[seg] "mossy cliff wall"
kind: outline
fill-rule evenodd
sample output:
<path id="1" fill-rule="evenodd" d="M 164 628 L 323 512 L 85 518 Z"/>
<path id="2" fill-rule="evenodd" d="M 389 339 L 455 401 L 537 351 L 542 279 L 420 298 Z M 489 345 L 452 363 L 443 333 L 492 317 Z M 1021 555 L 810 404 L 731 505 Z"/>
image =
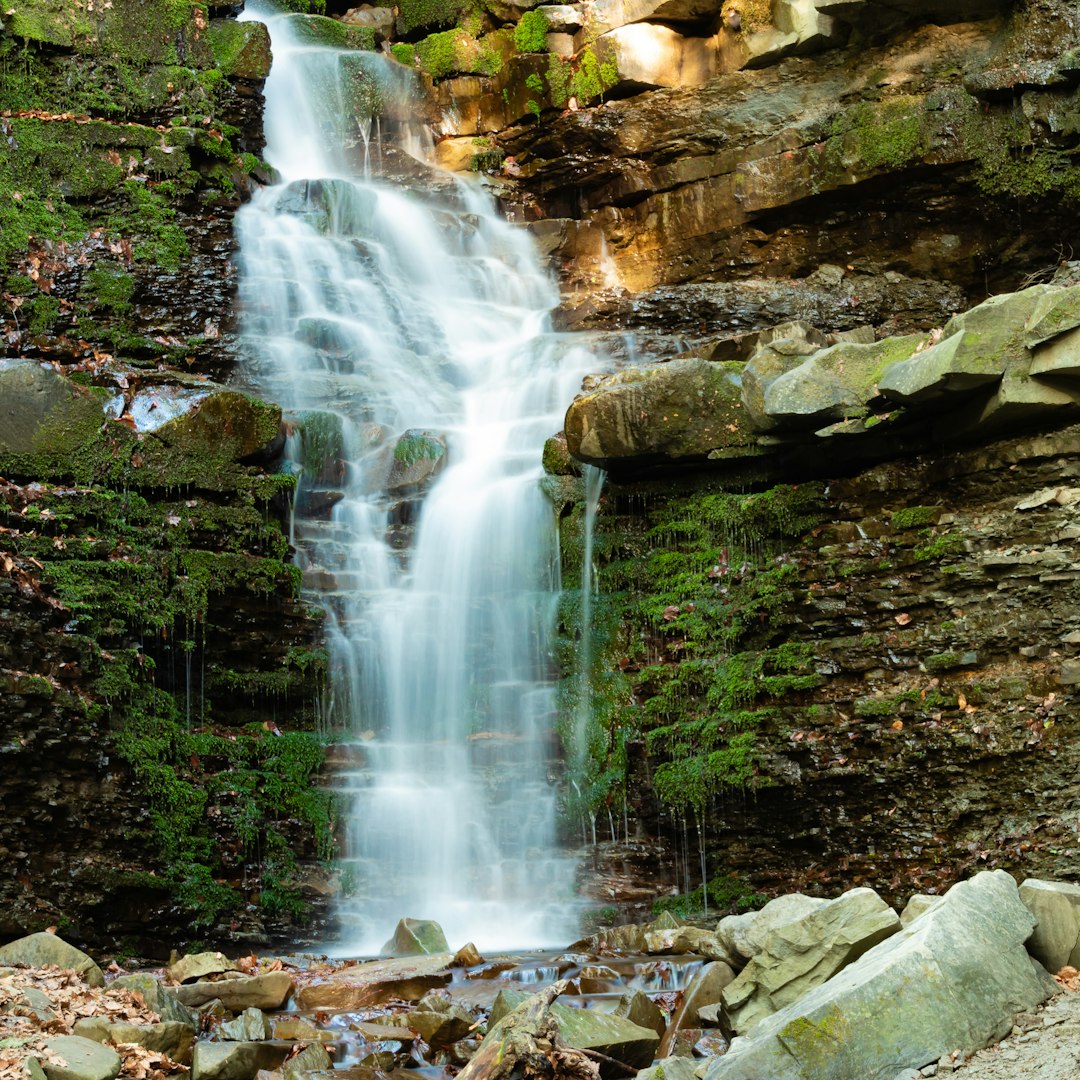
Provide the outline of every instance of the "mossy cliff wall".
<path id="1" fill-rule="evenodd" d="M 265 27 L 226 19 L 230 10 L 187 0 L 117 0 L 104 4 L 15 0 L 4 8 L 0 41 L 0 377 L 3 381 L 0 480 L 0 689 L 4 722 L 0 763 L 0 854 L 9 870 L 0 884 L 0 937 L 59 925 L 67 937 L 93 946 L 156 955 L 190 940 L 257 942 L 282 935 L 294 940 L 325 911 L 334 808 L 316 784 L 324 749 L 316 732 L 325 673 L 320 612 L 302 603 L 284 529 L 294 480 L 267 471 L 280 442 L 281 410 L 214 385 L 235 366 L 232 215 L 262 167 L 261 88 L 271 60 Z M 186 402 L 176 418 L 164 425 L 146 418 Z"/>
<path id="2" fill-rule="evenodd" d="M 570 718 L 586 708 L 590 756 L 568 827 L 593 814 L 603 841 L 614 823 L 618 843 L 600 845 L 589 881 L 599 899 L 613 886 L 623 899 L 701 884 L 700 846 L 708 875 L 724 882 L 713 901 L 801 889 L 830 894 L 864 883 L 901 902 L 914 891 L 939 891 L 974 868 L 1001 867 L 1022 875 L 1070 878 L 1080 872 L 1078 653 L 1075 496 L 1080 468 L 1080 429 L 1073 427 L 868 468 L 859 474 L 744 493 L 724 491 L 720 470 L 646 482 L 608 482 L 599 505 L 594 546 L 598 594 L 593 601 L 589 698 L 582 702 L 580 593 L 567 591 L 562 614 L 564 686 Z M 573 481 L 561 478 L 564 581 L 580 581 L 583 507 Z"/>

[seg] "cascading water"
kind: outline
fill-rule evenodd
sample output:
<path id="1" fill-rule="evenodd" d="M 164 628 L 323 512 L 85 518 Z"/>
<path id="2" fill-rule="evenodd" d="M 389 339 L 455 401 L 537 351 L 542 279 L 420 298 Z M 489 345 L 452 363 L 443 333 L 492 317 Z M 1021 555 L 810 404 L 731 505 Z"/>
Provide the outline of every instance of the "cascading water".
<path id="1" fill-rule="evenodd" d="M 275 62 L 266 87 L 267 156 L 282 182 L 259 193 L 238 217 L 244 340 L 254 382 L 297 420 L 292 454 L 304 471 L 295 533 L 307 583 L 328 611 L 334 721 L 361 735 L 348 833 L 355 898 L 343 913 L 346 951 L 377 952 L 401 916 L 438 919 L 452 945 L 525 946 L 567 940 L 574 866 L 555 844 L 556 792 L 549 781 L 554 704 L 549 637 L 558 585 L 553 513 L 540 489 L 542 441 L 561 426 L 561 412 L 596 359 L 549 330 L 548 313 L 559 299 L 526 234 L 503 221 L 483 194 L 437 173 L 445 198 L 390 185 L 378 177 L 383 158 L 396 152 L 377 138 L 380 112 L 402 141 L 410 73 L 382 58 L 305 44 L 303 18 L 248 8 L 270 27 Z M 394 540 L 411 527 L 413 540 L 407 553 Z"/>

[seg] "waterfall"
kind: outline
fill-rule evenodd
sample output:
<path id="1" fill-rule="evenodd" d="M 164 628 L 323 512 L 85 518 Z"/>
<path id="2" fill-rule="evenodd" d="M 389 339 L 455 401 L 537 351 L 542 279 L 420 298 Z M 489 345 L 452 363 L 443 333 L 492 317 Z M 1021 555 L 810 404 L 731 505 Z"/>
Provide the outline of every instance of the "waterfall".
<path id="1" fill-rule="evenodd" d="M 563 410 L 596 360 L 570 339 L 550 332 L 549 314 L 559 297 L 526 232 L 506 223 L 483 192 L 413 160 L 424 140 L 409 115 L 411 73 L 383 57 L 313 46 L 302 35 L 303 18 L 249 6 L 248 14 L 269 24 L 275 61 L 266 88 L 267 158 L 282 180 L 257 194 L 238 216 L 241 328 L 251 381 L 283 406 L 297 427 L 289 452 L 301 474 L 295 530 L 306 590 L 327 610 L 333 724 L 350 731 L 357 768 L 343 779 L 350 804 L 347 863 L 356 894 L 342 906 L 343 952 L 376 953 L 402 916 L 437 919 L 454 948 L 471 939 L 481 948 L 547 944 L 572 934 L 573 863 L 556 846 L 557 791 L 552 783 L 554 693 L 551 638 L 558 577 L 554 514 L 539 487 L 543 439 L 561 427 Z"/>

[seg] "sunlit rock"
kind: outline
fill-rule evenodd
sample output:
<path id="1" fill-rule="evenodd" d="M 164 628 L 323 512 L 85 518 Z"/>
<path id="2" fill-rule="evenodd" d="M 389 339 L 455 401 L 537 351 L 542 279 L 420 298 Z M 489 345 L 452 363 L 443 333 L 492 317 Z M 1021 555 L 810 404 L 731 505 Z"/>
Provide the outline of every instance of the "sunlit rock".
<path id="1" fill-rule="evenodd" d="M 604 55 L 614 62 L 621 82 L 638 86 L 657 87 L 687 87 L 701 85 L 714 76 L 717 70 L 717 56 L 715 44 L 711 38 L 688 37 L 665 25 L 649 23 L 634 23 L 613 30 L 603 36 L 599 43 Z"/>
<path id="2" fill-rule="evenodd" d="M 188 982 L 211 975 L 232 971 L 239 971 L 238 966 L 220 952 L 215 951 L 184 955 L 168 965 L 169 978 L 176 983 Z"/>
<path id="3" fill-rule="evenodd" d="M 438 955 L 418 956 L 376 961 L 353 966 L 301 985 L 296 994 L 297 1007 L 303 1010 L 322 1009 L 346 1011 L 380 1003 L 393 998 L 409 1001 L 417 1001 L 430 991 L 446 985 L 452 980 L 449 966 L 454 958 L 451 953 Z"/>
<path id="4" fill-rule="evenodd" d="M 1019 887 L 1020 898 L 1036 918 L 1036 926 L 1028 945 L 1029 950 L 1050 972 L 1055 973 L 1067 964 L 1080 968 L 1080 885 L 1064 882 L 1027 879 Z"/>

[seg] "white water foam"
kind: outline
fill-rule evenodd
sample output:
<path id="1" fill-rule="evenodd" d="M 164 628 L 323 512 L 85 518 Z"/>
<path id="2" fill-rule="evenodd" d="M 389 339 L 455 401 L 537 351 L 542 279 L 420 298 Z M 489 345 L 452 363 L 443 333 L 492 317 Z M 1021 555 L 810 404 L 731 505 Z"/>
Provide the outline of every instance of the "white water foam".
<path id="1" fill-rule="evenodd" d="M 274 62 L 266 88 L 267 159 L 281 173 L 281 183 L 259 192 L 238 216 L 243 337 L 252 381 L 309 430 L 329 431 L 344 447 L 344 476 L 303 476 L 295 531 L 306 584 L 325 608 L 332 665 L 332 723 L 355 736 L 362 765 L 339 778 L 349 805 L 347 869 L 354 895 L 342 905 L 343 940 L 336 952 L 377 953 L 401 916 L 437 919 L 452 946 L 525 947 L 564 941 L 574 933 L 573 864 L 556 843 L 557 790 L 551 781 L 555 702 L 551 637 L 559 582 L 554 512 L 540 490 L 542 448 L 595 358 L 549 327 L 558 292 L 525 231 L 506 224 L 485 194 L 459 181 L 444 202 L 379 181 L 381 142 L 391 127 L 413 153 L 423 141 L 403 118 L 409 73 L 381 57 L 310 46 L 295 33 L 296 18 L 248 7 L 271 28 Z M 418 429 L 446 439 L 446 466 L 421 501 L 388 495 L 385 478 L 399 436 Z M 305 521 L 302 494 L 321 487 L 333 515 Z M 402 522 L 415 524 L 412 549 L 401 554 L 388 539 Z"/>

